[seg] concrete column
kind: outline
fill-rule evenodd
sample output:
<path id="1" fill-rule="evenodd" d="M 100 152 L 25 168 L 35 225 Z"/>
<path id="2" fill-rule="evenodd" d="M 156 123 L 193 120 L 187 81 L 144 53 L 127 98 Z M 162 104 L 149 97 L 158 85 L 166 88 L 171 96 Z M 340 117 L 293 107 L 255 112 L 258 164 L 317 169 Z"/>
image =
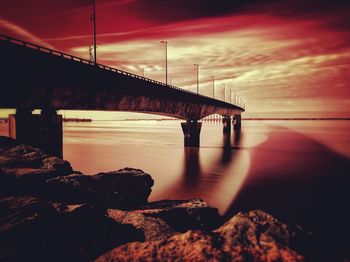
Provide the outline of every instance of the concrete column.
<path id="1" fill-rule="evenodd" d="M 230 134 L 231 132 L 231 117 L 229 116 L 223 116 L 222 120 L 223 126 L 223 133 Z"/>
<path id="2" fill-rule="evenodd" d="M 54 109 L 48 108 L 50 109 L 45 109 L 41 110 L 39 130 L 40 135 L 40 139 L 41 149 L 48 154 L 57 156 L 61 158 L 63 157 L 63 147 L 62 120 L 62 116 L 57 114 L 57 111 Z"/>
<path id="3" fill-rule="evenodd" d="M 17 108 L 15 114 L 9 116 L 9 137 L 15 139 L 19 142 L 24 144 L 31 145 L 35 147 L 39 147 L 38 139 L 39 137 L 38 130 L 38 126 L 39 120 L 37 115 L 32 114 L 33 109 L 23 108 Z"/>
<path id="4" fill-rule="evenodd" d="M 33 146 L 42 150 L 47 154 L 57 156 L 62 158 L 63 155 L 62 116 L 58 115 L 55 109 L 43 109 L 40 115 L 33 115 L 31 109 L 17 109 L 15 115 L 10 115 L 9 120 L 9 136 L 24 144 Z"/>
<path id="5" fill-rule="evenodd" d="M 234 118 L 233 122 L 234 126 L 234 128 L 235 130 L 240 129 L 241 129 L 241 115 L 235 115 Z"/>
<path id="6" fill-rule="evenodd" d="M 201 122 L 197 122 L 197 120 L 189 120 L 189 121 L 181 123 L 182 128 L 184 135 L 184 146 L 187 147 L 199 147 L 200 145 L 200 133 L 202 124 Z"/>

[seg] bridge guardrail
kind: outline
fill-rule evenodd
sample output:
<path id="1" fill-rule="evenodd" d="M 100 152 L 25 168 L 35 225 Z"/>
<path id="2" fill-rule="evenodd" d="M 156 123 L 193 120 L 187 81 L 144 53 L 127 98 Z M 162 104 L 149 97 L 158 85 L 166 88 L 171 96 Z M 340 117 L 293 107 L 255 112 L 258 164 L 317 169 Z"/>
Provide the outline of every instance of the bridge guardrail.
<path id="1" fill-rule="evenodd" d="M 70 60 L 86 64 L 98 66 L 99 68 L 117 73 L 140 79 L 145 81 L 164 86 L 166 88 L 174 89 L 180 91 L 192 94 L 198 96 L 206 98 L 215 99 L 210 97 L 209 97 L 181 88 L 161 82 L 148 78 L 144 77 L 125 71 L 104 65 L 97 63 L 72 55 L 62 52 L 45 47 L 12 37 L 0 34 L 0 40 L 19 45 L 39 51 L 47 53 L 61 57 Z M 244 103 L 241 103 L 240 98 L 237 104 L 232 104 L 233 105 L 238 106 L 244 109 L 245 107 Z M 231 104 L 225 101 L 218 100 L 225 103 Z"/>

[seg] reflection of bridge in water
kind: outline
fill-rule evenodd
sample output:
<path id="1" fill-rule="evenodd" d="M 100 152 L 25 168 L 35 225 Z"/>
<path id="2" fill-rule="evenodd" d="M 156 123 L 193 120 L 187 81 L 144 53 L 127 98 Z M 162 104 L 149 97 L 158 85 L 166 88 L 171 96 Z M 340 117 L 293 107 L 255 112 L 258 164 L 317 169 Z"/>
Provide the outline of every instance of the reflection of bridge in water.
<path id="1" fill-rule="evenodd" d="M 193 147 L 185 147 L 182 154 L 183 160 L 182 168 L 172 183 L 162 188 L 157 199 L 167 197 L 185 199 L 200 197 L 202 199 L 219 208 L 222 213 L 226 212 L 228 205 L 239 191 L 242 184 L 248 171 L 249 165 L 249 155 L 244 147 L 242 148 L 241 142 L 244 137 L 244 133 L 240 129 L 236 129 L 231 133 L 215 134 L 223 138 L 218 141 L 216 137 L 207 146 L 199 148 Z M 218 120 L 217 123 L 208 123 L 204 126 L 210 128 L 209 125 L 220 127 Z"/>
<path id="2" fill-rule="evenodd" d="M 210 175 L 216 173 L 220 174 L 224 173 L 225 169 L 230 165 L 234 159 L 234 150 L 239 149 L 240 143 L 241 133 L 241 129 L 237 128 L 232 135 L 231 133 L 223 133 L 223 138 L 222 149 L 220 158 L 213 160 L 215 161 L 209 165 L 215 169 L 215 171 L 210 169 L 206 171 L 209 175 L 206 179 L 210 179 Z M 185 183 L 190 189 L 199 185 L 199 181 L 203 173 L 202 168 L 200 161 L 200 150 L 197 146 L 192 148 L 184 148 L 184 167 L 182 176 L 184 179 L 183 183 Z M 217 169 L 219 166 L 220 170 Z"/>
<path id="3" fill-rule="evenodd" d="M 231 132 L 231 122 L 234 122 L 236 128 L 240 128 L 241 114 L 244 110 L 244 106 L 238 103 L 232 104 L 195 93 L 176 87 L 116 69 L 43 47 L 6 36 L 0 34 L 0 49 L 2 56 L 0 61 L 2 93 L 0 97 L 0 108 L 16 108 L 16 114 L 10 117 L 10 136 L 24 143 L 31 144 L 40 148 L 49 153 L 62 156 L 62 117 L 56 114 L 58 109 L 73 110 L 131 111 L 164 115 L 186 120 L 186 122 L 181 123 L 184 134 L 184 143 L 186 147 L 198 147 L 201 127 L 200 119 L 215 114 L 223 116 L 224 132 Z M 41 109 L 41 115 L 32 114 L 33 109 Z"/>

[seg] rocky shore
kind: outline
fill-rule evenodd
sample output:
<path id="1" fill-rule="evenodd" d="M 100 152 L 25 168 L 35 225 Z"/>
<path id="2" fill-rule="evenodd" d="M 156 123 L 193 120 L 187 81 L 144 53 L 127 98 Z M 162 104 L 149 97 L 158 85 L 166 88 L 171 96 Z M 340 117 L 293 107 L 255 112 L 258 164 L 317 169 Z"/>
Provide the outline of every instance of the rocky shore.
<path id="1" fill-rule="evenodd" d="M 150 175 L 138 169 L 126 168 L 116 171 L 88 176 L 73 170 L 69 162 L 45 154 L 36 148 L 19 144 L 10 138 L 0 137 L 0 261 L 162 261 L 167 260 L 190 261 L 344 261 L 327 246 L 321 244 L 313 235 L 294 225 L 287 225 L 261 210 L 238 213 L 226 222 L 216 209 L 200 199 L 180 200 L 166 200 L 149 203 L 148 199 L 154 182 Z"/>

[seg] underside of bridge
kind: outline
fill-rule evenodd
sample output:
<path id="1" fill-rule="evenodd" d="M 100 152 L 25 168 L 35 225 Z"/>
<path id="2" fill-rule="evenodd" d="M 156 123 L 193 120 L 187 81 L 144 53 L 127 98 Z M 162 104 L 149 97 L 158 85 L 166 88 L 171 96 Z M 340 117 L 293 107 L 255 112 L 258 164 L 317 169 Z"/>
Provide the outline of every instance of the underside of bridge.
<path id="1" fill-rule="evenodd" d="M 83 59 L 72 56 L 0 35 L 0 49 L 1 57 L 0 61 L 1 85 L 0 108 L 17 108 L 16 116 L 12 116 L 10 132 L 11 136 L 26 143 L 30 143 L 38 146 L 53 154 L 62 156 L 62 118 L 55 113 L 60 109 L 76 110 L 125 111 L 150 113 L 169 116 L 186 120 L 182 125 L 185 146 L 199 146 L 199 138 L 201 123 L 197 121 L 214 113 L 225 116 L 223 121 L 227 131 L 233 116 L 240 127 L 240 116 L 244 109 L 240 106 L 193 93 L 182 89 L 105 66 L 92 63 Z M 36 116 L 31 114 L 32 109 L 41 109 L 43 114 Z"/>

